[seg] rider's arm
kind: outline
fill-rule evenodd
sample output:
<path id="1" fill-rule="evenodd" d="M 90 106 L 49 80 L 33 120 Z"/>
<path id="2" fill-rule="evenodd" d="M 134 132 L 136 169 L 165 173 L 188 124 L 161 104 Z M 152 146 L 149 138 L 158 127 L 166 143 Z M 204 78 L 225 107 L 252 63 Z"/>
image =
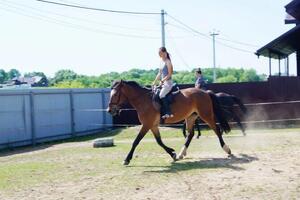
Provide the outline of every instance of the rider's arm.
<path id="1" fill-rule="evenodd" d="M 152 84 L 153 85 L 154 85 L 156 84 L 156 80 L 157 81 L 160 79 L 162 71 L 161 73 L 161 69 L 159 69 L 158 73 L 155 79 Z"/>

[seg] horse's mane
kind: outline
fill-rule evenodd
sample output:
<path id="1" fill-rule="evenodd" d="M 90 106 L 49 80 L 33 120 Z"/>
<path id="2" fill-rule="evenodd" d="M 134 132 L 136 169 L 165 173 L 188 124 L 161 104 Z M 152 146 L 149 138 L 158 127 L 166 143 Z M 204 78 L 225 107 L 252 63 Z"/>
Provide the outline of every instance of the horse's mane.
<path id="1" fill-rule="evenodd" d="M 132 87 L 137 89 L 141 89 L 147 91 L 152 91 L 151 89 L 141 85 L 135 81 L 128 81 L 122 80 L 122 82 Z M 112 85 L 112 88 L 121 82 L 120 80 L 118 81 L 114 81 Z"/>
<path id="2" fill-rule="evenodd" d="M 151 89 L 141 85 L 138 83 L 134 81 L 122 81 L 128 85 L 130 85 L 130 86 L 138 89 L 142 89 L 148 91 L 153 91 Z"/>

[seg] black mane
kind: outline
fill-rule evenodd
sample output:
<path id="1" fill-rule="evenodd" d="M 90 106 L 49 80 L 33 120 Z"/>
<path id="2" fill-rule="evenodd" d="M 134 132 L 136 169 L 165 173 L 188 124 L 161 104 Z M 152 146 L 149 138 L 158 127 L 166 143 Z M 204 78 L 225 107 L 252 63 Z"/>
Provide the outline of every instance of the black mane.
<path id="1" fill-rule="evenodd" d="M 132 87 L 139 89 L 148 90 L 146 91 L 151 91 L 151 89 L 144 86 L 142 86 L 138 83 L 134 81 L 123 81 L 123 82 Z"/>
<path id="2" fill-rule="evenodd" d="M 149 91 L 153 91 L 151 89 L 141 85 L 135 81 L 131 81 L 117 80 L 118 81 L 114 81 L 112 84 L 111 90 L 113 88 L 121 82 L 122 82 L 132 87 L 137 89 L 141 89 Z"/>

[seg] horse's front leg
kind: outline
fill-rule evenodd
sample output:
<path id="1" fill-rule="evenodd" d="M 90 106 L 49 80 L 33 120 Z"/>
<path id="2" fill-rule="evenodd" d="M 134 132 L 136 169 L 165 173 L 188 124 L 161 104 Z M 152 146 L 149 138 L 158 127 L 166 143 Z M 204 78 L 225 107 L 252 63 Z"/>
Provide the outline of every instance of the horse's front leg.
<path id="1" fill-rule="evenodd" d="M 189 146 L 191 141 L 192 141 L 194 134 L 194 125 L 195 121 L 198 116 L 196 115 L 191 115 L 190 117 L 185 120 L 186 121 L 186 125 L 188 129 L 189 134 L 188 135 L 186 138 L 186 139 L 185 143 L 180 152 L 178 156 L 178 159 L 183 159 L 183 157 L 187 155 L 187 149 Z"/>
<path id="2" fill-rule="evenodd" d="M 148 128 L 143 125 L 137 136 L 134 141 L 132 145 L 131 149 L 123 163 L 124 165 L 128 165 L 129 164 L 131 159 L 132 159 L 133 155 L 135 149 L 139 143 L 143 138 L 148 131 L 150 129 Z"/>

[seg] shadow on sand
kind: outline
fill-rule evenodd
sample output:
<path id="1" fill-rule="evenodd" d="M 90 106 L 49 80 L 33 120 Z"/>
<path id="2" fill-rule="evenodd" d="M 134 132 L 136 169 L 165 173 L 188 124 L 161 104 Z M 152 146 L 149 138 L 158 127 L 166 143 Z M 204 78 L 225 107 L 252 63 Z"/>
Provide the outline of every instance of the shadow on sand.
<path id="1" fill-rule="evenodd" d="M 143 172 L 147 173 L 175 173 L 180 171 L 184 171 L 196 169 L 209 169 L 226 168 L 236 170 L 244 170 L 244 168 L 235 165 L 242 164 L 244 164 L 259 160 L 257 157 L 246 155 L 248 154 L 239 154 L 238 156 L 234 156 L 227 158 L 200 158 L 200 160 L 192 161 L 188 161 L 187 162 L 188 158 L 183 160 L 171 163 L 169 166 L 128 166 L 131 167 L 135 167 L 156 168 L 160 168 L 156 170 L 147 170 Z"/>

